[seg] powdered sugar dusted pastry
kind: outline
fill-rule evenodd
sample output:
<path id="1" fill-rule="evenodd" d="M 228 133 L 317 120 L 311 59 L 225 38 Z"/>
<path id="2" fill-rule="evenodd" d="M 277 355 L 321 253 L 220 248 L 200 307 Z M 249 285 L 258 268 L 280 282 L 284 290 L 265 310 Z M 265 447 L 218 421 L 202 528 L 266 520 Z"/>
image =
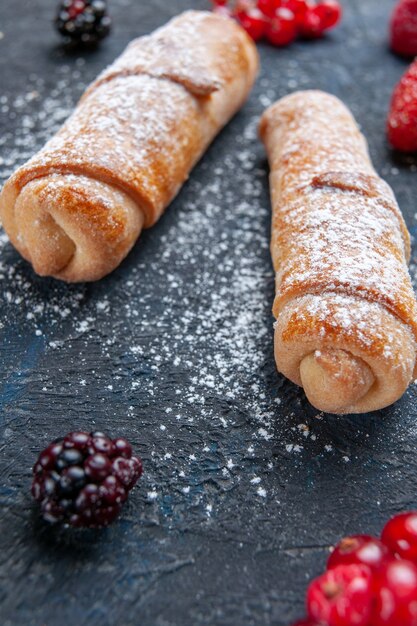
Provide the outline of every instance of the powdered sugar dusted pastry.
<path id="1" fill-rule="evenodd" d="M 74 113 L 45 147 L 8 180 L 0 198 L 0 212 L 3 224 L 13 244 L 40 275 L 51 275 L 67 281 L 86 281 L 98 279 L 113 270 L 129 252 L 143 228 L 154 224 L 185 181 L 190 171 L 214 137 L 246 100 L 256 76 L 258 60 L 255 44 L 234 21 L 211 13 L 189 10 L 150 35 L 133 41 L 126 50 L 86 91 Z"/>
<path id="2" fill-rule="evenodd" d="M 417 306 L 407 268 L 410 252 L 409 234 L 391 189 L 376 173 L 371 164 L 366 143 L 349 111 L 336 97 L 317 91 L 306 91 L 287 96 L 270 107 L 261 118 L 260 133 L 267 149 L 270 165 L 270 183 L 273 209 L 271 250 L 276 276 L 276 294 L 273 310 L 275 317 L 275 355 L 278 370 L 304 389 L 311 403 L 320 410 L 337 413 L 359 413 L 379 409 L 392 403 L 403 394 L 416 372 Z"/>

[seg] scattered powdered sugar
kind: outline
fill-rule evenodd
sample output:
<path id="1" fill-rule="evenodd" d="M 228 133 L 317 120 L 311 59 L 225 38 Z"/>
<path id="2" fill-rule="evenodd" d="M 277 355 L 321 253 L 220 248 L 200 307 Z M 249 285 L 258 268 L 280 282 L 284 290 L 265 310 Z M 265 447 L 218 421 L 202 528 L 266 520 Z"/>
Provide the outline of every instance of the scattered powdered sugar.
<path id="1" fill-rule="evenodd" d="M 114 182 L 128 192 L 141 206 L 145 214 L 145 226 L 155 224 L 167 202 L 175 196 L 186 174 L 245 95 L 247 88 L 243 74 L 244 62 L 248 64 L 248 84 L 255 76 L 255 63 L 249 64 L 251 48 L 235 23 L 208 12 L 189 11 L 184 13 L 150 36 L 134 41 L 107 71 L 92 84 L 82 102 L 55 136 L 22 169 L 13 181 L 19 188 L 41 172 L 80 172 Z M 219 89 L 227 79 L 229 90 L 224 90 L 225 95 L 211 101 L 203 102 L 193 95 L 195 85 L 202 73 L 200 66 L 206 69 L 208 92 Z M 240 80 L 234 81 L 233 68 L 239 70 Z M 178 81 L 178 69 L 186 75 Z M 225 30 L 225 39 L 218 33 Z M 222 58 L 227 51 L 227 62 Z M 229 112 L 225 116 L 220 108 Z"/>
<path id="2" fill-rule="evenodd" d="M 263 497 L 261 498 L 266 498 L 267 496 L 267 492 L 265 488 L 261 487 L 259 487 L 257 491 L 258 496 Z"/>
<path id="3" fill-rule="evenodd" d="M 270 157 L 275 164 L 273 182 L 275 211 L 272 252 L 277 272 L 277 297 L 275 308 L 278 313 L 280 300 L 308 293 L 338 292 L 366 298 L 372 302 L 379 302 L 385 305 L 417 334 L 417 307 L 405 264 L 406 249 L 401 216 L 390 188 L 377 178 L 370 164 L 364 140 L 350 114 L 342 104 L 329 95 L 312 91 L 308 91 L 287 97 L 267 112 L 263 119 L 264 136 Z M 285 122 L 291 115 L 291 123 Z"/>
<path id="4" fill-rule="evenodd" d="M 243 41 L 234 22 L 222 19 L 210 12 L 194 11 L 187 11 L 148 36 L 133 40 L 122 55 L 98 77 L 98 82 L 110 80 L 116 75 L 125 75 L 143 73 L 156 77 L 166 77 L 185 86 L 194 93 L 207 95 L 220 88 L 231 72 L 233 67 L 237 67 L 242 53 Z M 223 62 L 227 54 L 228 63 Z"/>
<path id="5" fill-rule="evenodd" d="M 101 360 L 119 361 L 119 334 L 128 335 L 126 343 L 134 371 L 146 370 L 149 375 L 130 378 L 127 394 L 156 404 L 160 414 L 181 424 L 208 423 L 226 430 L 234 428 L 236 417 L 232 405 L 242 403 L 254 422 L 253 441 L 270 441 L 276 413 L 267 396 L 261 371 L 267 348 L 270 370 L 274 370 L 271 354 L 271 305 L 273 277 L 269 263 L 267 223 L 269 218 L 264 169 L 257 165 L 263 158 L 256 131 L 258 118 L 255 114 L 237 140 L 237 153 L 221 155 L 206 185 L 192 179 L 167 233 L 158 232 L 157 258 L 152 261 L 139 253 L 139 262 L 118 270 L 116 295 L 108 293 L 105 284 L 97 284 L 93 298 L 89 285 L 67 285 L 34 276 L 25 262 L 12 251 L 5 235 L 1 234 L 0 267 L 0 290 L 7 309 L 7 316 L 24 319 L 19 334 L 42 333 L 42 349 L 46 356 L 54 354 L 53 360 L 65 362 L 66 354 L 79 351 L 78 375 L 74 372 L 71 378 L 72 394 L 89 396 L 92 386 L 101 388 L 103 395 L 119 394 L 125 379 L 115 364 L 108 379 L 98 373 L 87 376 L 83 364 L 85 351 L 94 346 Z M 40 82 L 35 79 L 37 108 L 29 95 L 19 99 L 17 108 L 22 119 L 30 120 L 17 129 L 18 145 L 25 147 L 8 150 L 0 171 L 2 182 L 56 131 L 70 111 L 72 103 L 63 95 L 46 96 Z M 178 447 L 167 437 L 164 448 L 157 450 L 167 463 L 175 454 L 175 480 L 184 482 L 189 472 L 188 466 L 201 460 L 203 445 L 182 464 L 178 462 Z M 178 370 L 176 406 L 163 406 L 166 368 Z M 240 454 L 224 459 L 224 475 L 228 481 L 240 473 Z M 234 179 L 242 188 L 242 197 L 237 201 L 230 183 Z M 164 285 L 157 292 L 160 303 L 155 304 L 152 286 L 156 281 Z M 44 371 L 41 390 L 45 393 L 53 393 Z M 61 89 L 65 95 L 74 77 L 62 78 Z M 169 421 L 155 425 L 161 434 L 169 431 Z M 158 500 L 158 492 L 150 487 L 147 501 Z M 49 112 L 38 124 L 38 115 L 42 106 Z M 127 401 L 121 410 L 129 415 L 134 411 Z M 218 413 L 218 401 L 224 402 L 225 412 Z M 180 486 L 184 495 L 189 493 L 189 484 Z M 13 101 L 8 106 L 9 113 L 17 109 Z M 265 499 L 266 491 L 257 494 Z M 244 446 L 243 456 L 250 454 Z M 7 145 L 14 145 L 9 136 Z M 155 305 L 159 314 L 155 320 Z"/>
<path id="6" fill-rule="evenodd" d="M 189 96 L 184 88 L 167 80 L 160 80 L 144 75 L 114 78 L 110 83 L 104 83 L 92 91 L 81 107 L 77 108 L 62 128 L 24 168 L 29 176 L 38 167 L 53 169 L 58 163 L 60 168 L 83 168 L 86 174 L 104 170 L 117 179 L 122 171 L 124 187 L 147 199 L 152 208 L 146 220 L 148 224 L 154 221 L 159 215 L 166 198 L 172 196 L 178 188 L 172 186 L 190 160 L 190 156 L 183 158 L 189 144 L 199 146 L 205 142 L 205 137 L 199 137 L 195 120 L 198 114 L 198 106 L 195 100 Z M 164 184 L 160 185 L 161 172 L 167 172 Z M 162 139 L 168 136 L 171 140 L 167 142 Z M 194 154 L 195 149 L 191 148 L 190 155 Z"/>
<path id="7" fill-rule="evenodd" d="M 3 232 L 0 239 L 0 293 L 4 309 L 2 321 L 28 344 L 41 345 L 43 364 L 38 383 L 41 391 L 52 398 L 61 393 L 75 415 L 82 396 L 93 406 L 97 398 L 114 406 L 114 412 L 126 414 L 140 441 L 141 429 L 149 429 L 155 448 L 150 450 L 145 492 L 148 503 L 160 501 L 164 495 L 152 480 L 152 459 L 170 474 L 170 489 L 177 490 L 179 498 L 202 498 L 194 481 L 194 467 L 216 457 L 214 473 L 219 489 L 227 490 L 242 480 L 250 494 L 266 501 L 274 496 L 272 488 L 262 486 L 263 472 L 276 470 L 276 458 L 264 465 L 258 461 L 264 450 L 277 448 L 297 461 L 320 436 L 315 431 L 320 415 L 302 424 L 293 415 L 300 406 L 292 387 L 286 383 L 281 395 L 282 379 L 276 374 L 273 360 L 271 307 L 274 291 L 273 274 L 269 259 L 269 201 L 264 153 L 256 135 L 260 110 L 276 98 L 263 77 L 261 95 L 249 111 L 243 132 L 235 136 L 233 151 L 223 149 L 222 139 L 214 146 L 161 224 L 145 234 L 130 257 L 113 276 L 95 285 L 66 285 L 36 277 L 11 249 Z M 11 122 L 18 116 L 14 138 L 6 132 L 1 138 L 0 177 L 2 183 L 56 131 L 74 106 L 74 82 L 79 93 L 83 87 L 78 78 L 82 60 L 70 71 L 64 64 L 56 92 L 47 94 L 42 81 L 33 76 L 27 93 L 13 100 L 1 96 L 2 115 Z M 45 362 L 51 359 L 55 369 L 62 362 L 63 372 L 62 388 L 53 389 Z M 182 428 L 195 435 L 195 452 L 184 454 L 180 435 Z M 214 449 L 213 440 L 229 437 L 233 442 L 231 449 Z M 216 511 L 209 495 L 203 504 L 208 518 Z M 324 454 L 330 435 L 322 435 L 317 452 Z M 327 453 L 338 454 L 343 463 L 350 460 L 345 451 L 334 448 Z M 146 424 L 145 413 L 159 415 L 153 424 Z M 417 267 L 412 265 L 412 274 L 417 279 Z M 17 365 L 23 369 L 26 356 Z M 69 353 L 72 359 L 70 367 L 66 363 Z"/>

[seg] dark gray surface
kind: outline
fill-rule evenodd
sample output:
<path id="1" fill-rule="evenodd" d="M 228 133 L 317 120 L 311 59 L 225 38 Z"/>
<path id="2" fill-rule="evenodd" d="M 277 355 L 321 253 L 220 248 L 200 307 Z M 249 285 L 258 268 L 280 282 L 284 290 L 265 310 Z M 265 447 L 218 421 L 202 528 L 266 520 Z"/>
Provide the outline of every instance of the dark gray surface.
<path id="1" fill-rule="evenodd" d="M 127 260 L 113 275 L 94 285 L 69 286 L 37 278 L 3 239 L 0 255 L 0 386 L 1 462 L 0 593 L 2 626 L 133 626 L 284 625 L 302 614 L 305 583 L 322 569 L 329 546 L 347 532 L 379 532 L 387 516 L 416 505 L 416 386 L 391 409 L 363 417 L 318 416 L 295 387 L 276 376 L 272 351 L 272 317 L 273 279 L 268 250 L 269 204 L 265 158 L 255 134 L 257 118 L 266 104 L 295 89 L 317 87 L 338 94 L 352 109 L 367 136 L 376 167 L 394 188 L 412 233 L 416 234 L 414 159 L 396 159 L 386 146 L 384 127 L 390 92 L 407 64 L 387 51 L 386 32 L 390 0 L 346 1 L 344 25 L 323 41 L 297 44 L 283 51 L 261 45 L 262 73 L 250 101 L 210 149 L 160 223 L 145 234 Z M 50 25 L 52 1 L 16 0 L 0 5 L 0 125 L 0 173 L 2 180 L 32 153 L 63 120 L 88 82 L 135 36 L 152 30 L 182 9 L 207 7 L 205 0 L 140 1 L 112 0 L 115 31 L 97 52 L 68 56 L 61 51 Z M 41 447 L 69 430 L 93 428 L 127 436 L 144 459 L 145 474 L 116 525 L 102 532 L 60 533 L 40 523 L 29 494 L 31 467 Z"/>

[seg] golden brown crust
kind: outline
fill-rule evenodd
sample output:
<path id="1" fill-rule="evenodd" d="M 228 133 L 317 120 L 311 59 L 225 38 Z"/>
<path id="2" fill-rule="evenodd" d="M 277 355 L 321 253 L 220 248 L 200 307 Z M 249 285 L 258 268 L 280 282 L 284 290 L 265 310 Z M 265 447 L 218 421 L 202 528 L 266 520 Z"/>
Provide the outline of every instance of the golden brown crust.
<path id="1" fill-rule="evenodd" d="M 378 304 L 369 302 L 346 295 L 334 294 L 312 295 L 308 294 L 288 302 L 280 313 L 275 325 L 275 357 L 278 370 L 295 383 L 302 386 L 300 366 L 304 359 L 317 351 L 342 350 L 361 360 L 370 368 L 375 380 L 368 393 L 364 396 L 359 395 L 356 400 L 331 411 L 339 413 L 360 413 L 380 409 L 396 401 L 404 392 L 412 378 L 416 360 L 416 344 L 410 328 Z M 320 410 L 328 411 L 328 406 L 320 402 L 321 385 L 314 397 L 314 406 Z"/>
<path id="2" fill-rule="evenodd" d="M 41 275 L 53 275 L 60 279 L 69 281 L 86 280 L 95 280 L 105 274 L 110 262 L 118 265 L 136 241 L 136 233 L 142 229 L 144 213 L 137 209 L 137 204 L 124 193 L 103 182 L 83 176 L 53 174 L 29 182 L 17 197 L 11 217 L 8 231 L 11 238 L 18 240 L 21 254 L 32 264 L 36 272 Z"/>
<path id="3" fill-rule="evenodd" d="M 237 74 L 250 77 L 252 73 L 251 62 L 246 50 L 253 47 L 253 43 L 243 29 L 237 29 L 233 20 L 220 18 L 216 14 L 199 11 L 187 11 L 150 35 L 133 40 L 122 55 L 108 68 L 102 73 L 89 89 L 86 94 L 99 85 L 118 76 L 145 74 L 158 78 L 166 78 L 183 86 L 190 92 L 198 96 L 208 96 L 233 81 Z"/>
<path id="4" fill-rule="evenodd" d="M 276 273 L 276 294 L 273 311 L 277 321 L 275 340 L 278 369 L 299 385 L 303 383 L 300 369 L 304 372 L 309 399 L 319 408 L 341 412 L 361 412 L 385 406 L 399 397 L 410 382 L 415 367 L 417 328 L 417 306 L 406 265 L 410 252 L 409 235 L 391 188 L 377 176 L 369 159 L 366 143 L 348 110 L 335 97 L 319 92 L 301 92 L 284 98 L 265 112 L 261 121 L 260 132 L 266 146 L 271 168 L 270 180 L 273 209 L 271 251 Z M 324 349 L 328 351 L 343 350 L 343 360 L 340 352 L 333 352 L 326 366 L 313 354 Z M 364 374 L 368 365 L 377 382 L 366 389 L 370 381 Z M 364 384 L 347 384 L 350 360 L 351 382 L 362 377 Z M 345 407 L 342 400 L 328 400 L 332 393 L 345 398 Z M 338 376 L 328 363 L 339 363 Z M 312 391 L 313 380 L 318 387 Z M 366 392 L 363 398 L 359 389 Z"/>
<path id="5" fill-rule="evenodd" d="M 369 366 L 361 359 L 344 350 L 332 348 L 331 349 L 317 350 L 305 356 L 300 363 L 300 376 L 303 387 L 312 404 L 319 404 L 327 412 L 343 412 L 346 408 L 358 403 L 359 399 L 368 394 L 375 382 L 375 378 Z"/>
<path id="6" fill-rule="evenodd" d="M 352 173 L 348 172 L 339 172 L 329 171 L 314 177 L 311 182 L 312 189 L 321 189 L 328 188 L 363 195 L 364 198 L 375 198 L 377 202 L 393 212 L 398 222 L 400 228 L 404 243 L 407 262 L 409 262 L 411 251 L 410 236 L 404 220 L 392 190 L 386 182 L 379 177 L 363 174 L 359 172 Z"/>
<path id="7" fill-rule="evenodd" d="M 73 114 L 46 146 L 8 180 L 0 197 L 0 212 L 4 226 L 14 246 L 33 263 L 37 272 L 72 281 L 95 280 L 113 270 L 128 252 L 142 229 L 153 225 L 179 190 L 193 167 L 215 136 L 246 100 L 256 76 L 258 59 L 255 45 L 235 22 L 210 13 L 190 11 L 181 15 L 151 35 L 134 41 L 122 56 L 89 87 Z M 84 196 L 79 188 L 75 191 L 66 183 L 78 177 L 102 183 L 106 199 L 103 207 L 99 191 L 89 184 Z M 57 181 L 61 175 L 65 182 L 59 201 L 64 210 L 56 211 L 51 200 L 56 196 L 50 180 Z M 110 195 L 122 194 L 125 211 L 120 223 L 116 217 L 117 207 L 111 206 Z M 51 241 L 47 253 L 43 253 L 39 223 L 43 223 Z M 41 187 L 30 183 L 48 178 L 48 199 L 38 199 Z M 88 235 L 80 226 L 87 223 L 90 231 L 91 253 L 88 261 Z M 73 261 L 69 250 L 82 246 L 82 254 Z M 15 209 L 23 192 L 27 211 Z M 107 263 L 99 252 L 98 240 L 108 255 Z M 37 214 L 38 224 L 29 225 L 31 213 Z M 106 219 L 106 213 L 113 215 L 111 225 Z M 52 218 L 46 220 L 45 211 L 50 211 Z M 215 31 L 223 35 L 219 41 Z"/>
<path id="8" fill-rule="evenodd" d="M 10 183 L 21 189 L 31 180 L 55 173 L 85 175 L 113 185 L 121 189 L 133 198 L 145 213 L 145 228 L 156 222 L 165 207 L 176 193 L 185 180 L 196 159 L 207 142 L 208 130 L 202 123 L 202 106 L 179 85 L 142 75 L 114 79 L 93 90 L 41 152 L 36 155 L 12 176 Z"/>

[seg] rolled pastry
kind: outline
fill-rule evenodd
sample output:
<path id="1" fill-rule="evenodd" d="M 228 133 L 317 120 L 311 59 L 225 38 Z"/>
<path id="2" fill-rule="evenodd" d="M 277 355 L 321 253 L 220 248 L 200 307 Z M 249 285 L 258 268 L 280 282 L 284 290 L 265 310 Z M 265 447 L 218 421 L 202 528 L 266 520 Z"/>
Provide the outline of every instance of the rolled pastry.
<path id="1" fill-rule="evenodd" d="M 151 35 L 134 40 L 120 57 L 88 88 L 71 117 L 41 151 L 12 175 L 5 185 L 0 198 L 0 215 L 11 242 L 40 275 L 50 275 L 66 281 L 92 281 L 102 277 L 117 267 L 136 241 L 142 229 L 153 225 L 179 190 L 193 167 L 215 136 L 244 103 L 254 82 L 258 66 L 258 57 L 254 43 L 234 21 L 209 12 L 190 11 L 182 14 Z"/>
<path id="2" fill-rule="evenodd" d="M 271 250 L 276 277 L 276 295 L 273 308 L 275 319 L 275 356 L 278 370 L 295 383 L 303 387 L 310 402 L 319 410 L 335 413 L 361 413 L 382 408 L 394 402 L 403 394 L 416 372 L 417 306 L 407 268 L 410 252 L 410 238 L 391 188 L 379 178 L 372 166 L 365 141 L 349 111 L 336 97 L 317 91 L 293 93 L 273 105 L 262 115 L 260 133 L 267 150 L 270 166 L 270 184 L 273 208 Z"/>

